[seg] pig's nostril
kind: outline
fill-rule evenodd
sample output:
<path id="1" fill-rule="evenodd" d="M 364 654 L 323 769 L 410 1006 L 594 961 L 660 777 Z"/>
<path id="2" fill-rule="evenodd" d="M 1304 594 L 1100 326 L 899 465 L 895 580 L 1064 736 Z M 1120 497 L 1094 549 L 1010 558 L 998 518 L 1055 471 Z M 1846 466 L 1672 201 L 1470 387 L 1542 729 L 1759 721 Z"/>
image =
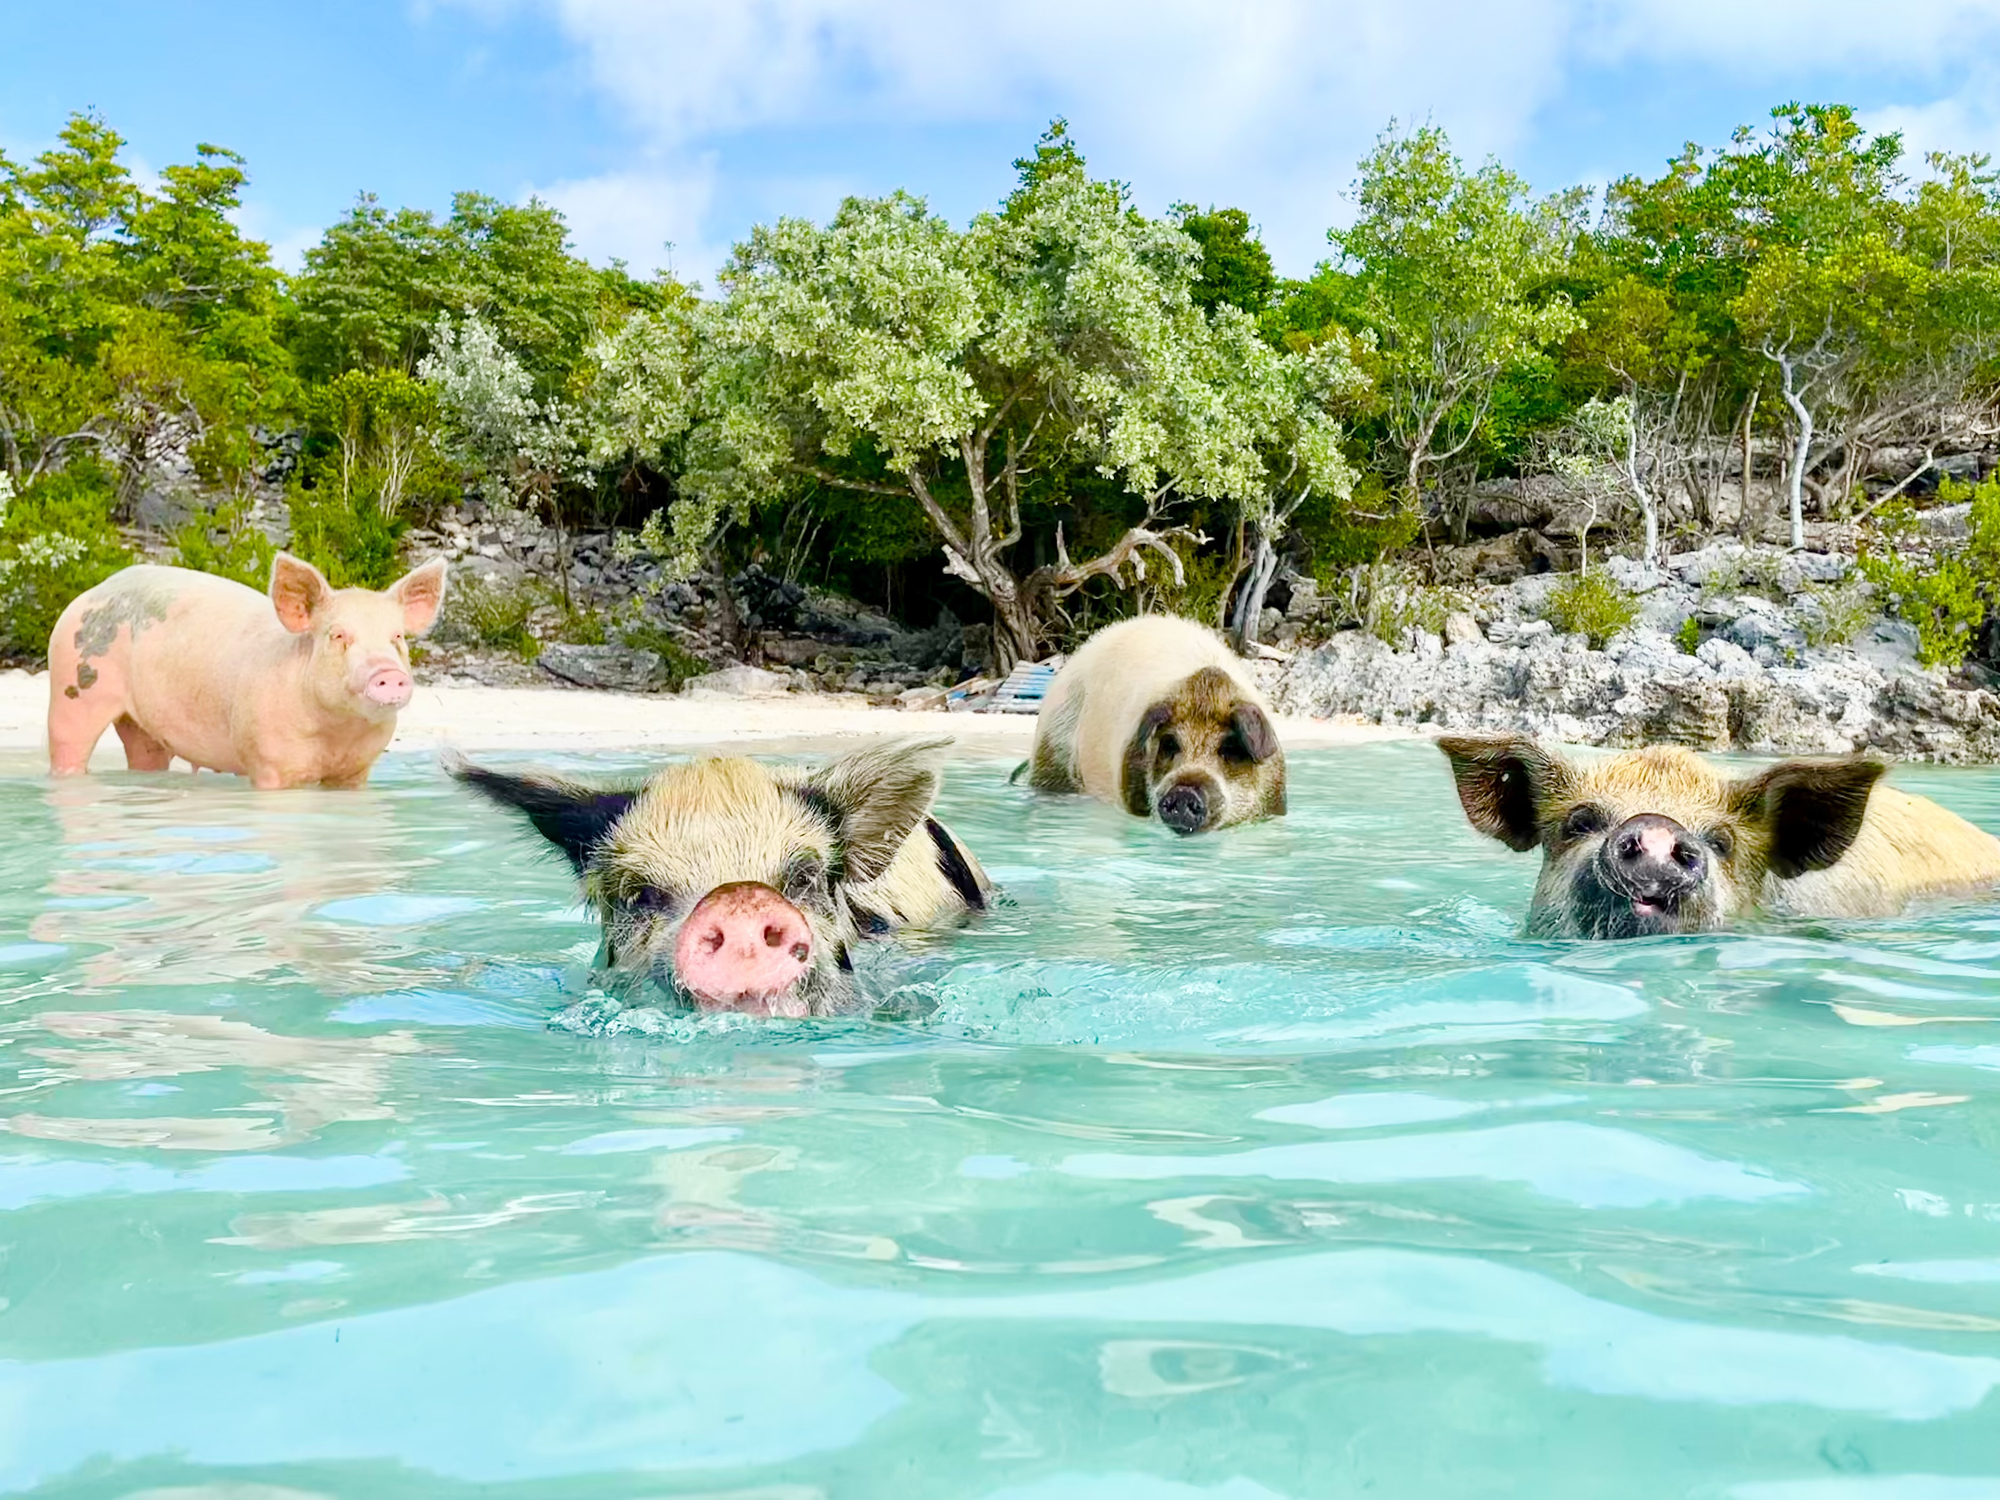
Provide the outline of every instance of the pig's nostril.
<path id="1" fill-rule="evenodd" d="M 790 957 L 803 964 L 809 958 L 810 952 L 809 946 L 802 941 L 793 945 L 790 951 Z"/>
<path id="2" fill-rule="evenodd" d="M 710 929 L 699 936 L 698 943 L 702 949 L 711 954 L 718 952 L 726 939 L 720 927 Z"/>
<path id="3" fill-rule="evenodd" d="M 785 936 L 783 929 L 773 923 L 764 927 L 763 939 L 766 946 L 774 948 L 781 946 Z"/>
<path id="4" fill-rule="evenodd" d="M 1628 834 L 1618 842 L 1617 852 L 1620 859 L 1627 861 L 1634 861 L 1640 856 L 1641 850 L 1640 840 L 1636 834 Z"/>
<path id="5" fill-rule="evenodd" d="M 1701 862 L 1701 854 L 1690 844 L 1681 841 L 1674 846 L 1674 861 L 1689 871 L 1699 869 Z"/>

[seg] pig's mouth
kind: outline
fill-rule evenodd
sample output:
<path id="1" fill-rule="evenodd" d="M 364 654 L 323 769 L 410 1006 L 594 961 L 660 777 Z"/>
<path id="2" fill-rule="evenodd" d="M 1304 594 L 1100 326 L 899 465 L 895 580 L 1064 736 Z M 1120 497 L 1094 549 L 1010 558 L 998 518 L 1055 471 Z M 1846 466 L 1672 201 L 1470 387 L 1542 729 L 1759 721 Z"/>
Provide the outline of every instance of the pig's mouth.
<path id="1" fill-rule="evenodd" d="M 1600 939 L 1615 939 L 1703 932 L 1715 926 L 1715 915 L 1697 887 L 1634 892 L 1605 877 L 1593 864 L 1580 871 L 1572 889 L 1572 932 L 1577 936 Z"/>

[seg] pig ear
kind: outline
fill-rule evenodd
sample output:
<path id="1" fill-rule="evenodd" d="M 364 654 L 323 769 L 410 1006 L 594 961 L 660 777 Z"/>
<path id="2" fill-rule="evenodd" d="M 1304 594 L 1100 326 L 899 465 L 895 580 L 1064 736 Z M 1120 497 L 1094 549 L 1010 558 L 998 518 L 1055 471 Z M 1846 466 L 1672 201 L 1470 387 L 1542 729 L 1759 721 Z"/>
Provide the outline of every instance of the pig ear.
<path id="1" fill-rule="evenodd" d="M 1863 757 L 1846 759 L 1802 759 L 1780 762 L 1755 777 L 1732 784 L 1727 798 L 1732 811 L 1768 829 L 1770 872 L 1786 879 L 1834 865 L 1847 851 L 1861 830 L 1873 786 L 1888 768 L 1881 760 Z"/>
<path id="2" fill-rule="evenodd" d="M 592 855 L 639 795 L 638 791 L 596 790 L 541 777 L 508 775 L 472 764 L 461 757 L 448 756 L 444 766 L 453 777 L 495 803 L 523 815 L 533 827 L 561 851 L 580 875 Z"/>
<path id="3" fill-rule="evenodd" d="M 1522 735 L 1469 735 L 1440 737 L 1438 744 L 1450 763 L 1461 805 L 1474 828 L 1522 853 L 1535 847 L 1540 841 L 1539 810 L 1561 792 L 1571 777 L 1567 763 Z"/>
<path id="4" fill-rule="evenodd" d="M 941 783 L 943 752 L 951 743 L 950 738 L 928 740 L 900 739 L 859 750 L 836 760 L 812 776 L 805 785 L 816 802 L 835 819 L 837 837 L 844 850 L 845 878 L 864 883 L 882 875 L 932 805 Z"/>
<path id="5" fill-rule="evenodd" d="M 287 553 L 279 552 L 274 557 L 268 593 L 277 617 L 286 630 L 293 633 L 304 633 L 312 628 L 312 616 L 325 602 L 332 592 L 325 577 L 310 564 Z"/>
<path id="6" fill-rule="evenodd" d="M 404 612 L 405 630 L 412 635 L 421 635 L 431 627 L 440 611 L 445 589 L 447 565 L 443 558 L 437 558 L 413 570 L 394 583 L 387 591 L 390 598 L 402 606 Z"/>
<path id="7" fill-rule="evenodd" d="M 1270 759 L 1279 752 L 1280 747 L 1275 730 L 1267 714 L 1257 704 L 1245 701 L 1237 705 L 1232 716 L 1235 732 L 1242 742 L 1252 762 L 1260 764 Z"/>

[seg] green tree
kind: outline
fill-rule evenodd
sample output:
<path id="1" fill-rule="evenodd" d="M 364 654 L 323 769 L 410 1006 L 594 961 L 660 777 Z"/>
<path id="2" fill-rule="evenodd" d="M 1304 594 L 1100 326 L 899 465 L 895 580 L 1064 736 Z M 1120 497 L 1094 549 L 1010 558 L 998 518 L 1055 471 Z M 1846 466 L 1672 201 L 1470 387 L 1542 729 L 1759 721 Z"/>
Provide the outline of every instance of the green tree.
<path id="1" fill-rule="evenodd" d="M 1224 303 L 1257 318 L 1272 305 L 1279 284 L 1267 249 L 1254 232 L 1247 212 L 1234 208 L 1210 209 L 1205 213 L 1186 203 L 1173 206 L 1172 221 L 1197 244 L 1201 255 L 1190 294 L 1196 306 L 1207 312 Z"/>
<path id="2" fill-rule="evenodd" d="M 1093 180 L 1059 122 L 1019 167 L 1022 182 L 1003 207 L 958 232 L 911 196 L 848 200 L 825 228 L 795 219 L 755 230 L 721 276 L 727 300 L 716 316 L 674 529 L 687 556 L 718 523 L 808 477 L 832 487 L 915 499 L 943 546 L 946 567 L 993 603 L 1006 657 L 1037 655 L 1061 600 L 1100 578 L 1125 585 L 1144 577 L 1148 558 L 1179 578 L 1171 507 L 1188 496 L 1245 502 L 1265 493 L 1270 416 L 1286 392 L 1279 356 L 1258 338 L 1252 319 L 1226 303 L 1206 318 L 1191 297 L 1198 251 L 1186 234 L 1133 212 L 1120 185 Z M 1024 565 L 1012 555 L 1024 538 L 1023 489 L 1040 470 L 1042 482 L 1112 481 L 1132 506 L 1092 555 L 1078 561 L 1059 523 L 1046 561 Z M 1327 463 L 1324 482 L 1345 482 Z"/>
<path id="3" fill-rule="evenodd" d="M 1360 214 L 1351 228 L 1328 231 L 1342 268 L 1353 274 L 1360 321 L 1380 340 L 1376 369 L 1382 420 L 1404 464 L 1403 487 L 1413 499 L 1420 494 L 1425 471 L 1463 451 L 1474 440 L 1502 373 L 1529 360 L 1582 325 L 1567 296 L 1546 286 L 1563 263 L 1580 203 L 1576 194 L 1535 202 L 1520 179 L 1493 162 L 1468 172 L 1452 152 L 1445 134 L 1432 126 L 1401 135 L 1392 127 L 1362 164 L 1356 196 Z"/>

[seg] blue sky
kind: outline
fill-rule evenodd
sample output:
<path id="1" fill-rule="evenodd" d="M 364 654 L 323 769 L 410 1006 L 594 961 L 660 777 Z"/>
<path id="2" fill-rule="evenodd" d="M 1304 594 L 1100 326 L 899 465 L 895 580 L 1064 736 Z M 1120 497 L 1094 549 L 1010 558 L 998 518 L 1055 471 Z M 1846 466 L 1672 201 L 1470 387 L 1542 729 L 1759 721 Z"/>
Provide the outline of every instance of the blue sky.
<path id="1" fill-rule="evenodd" d="M 1324 251 L 1324 228 L 1343 219 L 1355 162 L 1390 116 L 1440 123 L 1469 157 L 1495 152 L 1542 190 L 1656 168 L 1687 138 L 1713 143 L 1787 98 L 1853 102 L 1877 128 L 1902 128 L 1914 148 L 2000 149 L 2000 0 L 1236 0 L 1018 0 L 1003 6 L 900 0 L 357 0 L 338 4 L 93 0 L 88 6 L 17 6 L 0 59 L 0 148 L 19 157 L 45 147 L 70 111 L 93 108 L 125 136 L 142 168 L 186 158 L 198 140 L 230 146 L 250 159 L 245 223 L 288 264 L 366 188 L 390 203 L 442 208 L 460 187 L 517 199 L 536 192 L 563 207 L 582 251 L 647 270 L 669 257 L 680 274 L 705 278 L 748 225 L 784 213 L 825 216 L 844 193 L 909 188 L 958 221 L 997 200 L 1048 118 L 1065 114 L 1096 171 L 1130 181 L 1141 206 L 1156 211 L 1179 199 L 1243 206 L 1262 227 L 1283 272 L 1302 275 Z"/>

